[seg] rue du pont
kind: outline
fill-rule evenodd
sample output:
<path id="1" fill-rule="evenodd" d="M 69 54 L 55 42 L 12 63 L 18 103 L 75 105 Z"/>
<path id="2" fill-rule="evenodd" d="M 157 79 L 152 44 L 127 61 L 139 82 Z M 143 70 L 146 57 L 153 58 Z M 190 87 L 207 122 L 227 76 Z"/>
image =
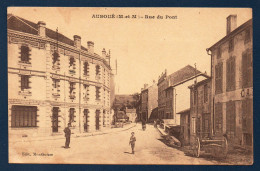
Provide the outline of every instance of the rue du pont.
<path id="1" fill-rule="evenodd" d="M 176 14 L 175 16 L 164 15 L 166 16 L 158 15 L 157 17 L 155 16 L 145 15 L 145 19 L 156 19 L 154 18 L 161 19 L 165 19 L 163 18 L 168 19 L 177 19 L 177 18 Z"/>

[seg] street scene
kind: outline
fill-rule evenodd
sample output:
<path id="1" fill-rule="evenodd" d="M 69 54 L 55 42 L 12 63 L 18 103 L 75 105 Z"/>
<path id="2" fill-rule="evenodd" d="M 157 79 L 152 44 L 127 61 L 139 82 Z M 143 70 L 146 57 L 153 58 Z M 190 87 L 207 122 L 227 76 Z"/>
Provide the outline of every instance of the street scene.
<path id="1" fill-rule="evenodd" d="M 20 7 L 9 7 L 7 12 L 8 58 L 8 119 L 9 163 L 20 163 L 85 164 L 107 164 L 196 165 L 253 165 L 253 39 L 252 10 L 248 8 L 122 8 Z"/>

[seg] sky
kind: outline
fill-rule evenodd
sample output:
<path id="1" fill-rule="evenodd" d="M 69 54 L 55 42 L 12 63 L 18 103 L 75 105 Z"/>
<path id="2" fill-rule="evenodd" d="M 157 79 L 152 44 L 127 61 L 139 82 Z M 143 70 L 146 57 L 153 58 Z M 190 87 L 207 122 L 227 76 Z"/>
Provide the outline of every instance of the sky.
<path id="1" fill-rule="evenodd" d="M 196 63 L 197 69 L 210 75 L 210 57 L 205 50 L 214 44 L 226 35 L 226 17 L 232 14 L 237 14 L 237 27 L 252 18 L 252 10 L 248 8 L 93 8 L 81 7 L 77 8 L 73 7 L 60 8 L 52 7 L 8 7 L 8 13 L 19 16 L 33 22 L 46 21 L 46 27 L 54 30 L 58 27 L 60 33 L 73 40 L 73 35 L 77 35 L 81 36 L 82 45 L 87 47 L 87 41 L 92 41 L 95 43 L 94 48 L 95 53 L 101 55 L 103 48 L 111 51 L 111 67 L 116 74 L 116 60 L 117 62 L 117 73 L 115 76 L 116 94 L 132 94 L 140 91 L 145 83 L 152 84 L 153 80 L 158 81 L 158 77 L 167 69 L 168 75 L 188 65 L 192 66 Z M 129 16 L 136 15 L 138 18 L 93 18 L 93 15 L 113 15 L 118 16 L 118 15 Z M 145 15 L 150 16 L 154 16 L 154 18 L 146 19 Z M 163 19 L 157 19 L 158 15 L 163 16 Z M 166 15 L 174 17 L 166 19 Z"/>

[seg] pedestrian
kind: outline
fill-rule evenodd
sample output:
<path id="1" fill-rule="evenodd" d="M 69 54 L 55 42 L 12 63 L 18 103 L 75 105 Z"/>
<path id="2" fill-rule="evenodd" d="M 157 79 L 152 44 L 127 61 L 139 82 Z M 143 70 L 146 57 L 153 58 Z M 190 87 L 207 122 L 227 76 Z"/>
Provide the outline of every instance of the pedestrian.
<path id="1" fill-rule="evenodd" d="M 71 148 L 69 147 L 70 141 L 71 131 L 69 127 L 70 125 L 68 122 L 68 126 L 64 129 L 65 137 L 66 137 L 65 148 Z"/>
<path id="2" fill-rule="evenodd" d="M 154 128 L 157 128 L 157 124 L 155 119 L 154 122 Z"/>
<path id="3" fill-rule="evenodd" d="M 136 139 L 137 138 L 133 135 L 136 133 L 132 132 L 131 135 L 129 143 L 130 146 L 131 144 L 132 154 L 134 154 L 134 150 Z"/>

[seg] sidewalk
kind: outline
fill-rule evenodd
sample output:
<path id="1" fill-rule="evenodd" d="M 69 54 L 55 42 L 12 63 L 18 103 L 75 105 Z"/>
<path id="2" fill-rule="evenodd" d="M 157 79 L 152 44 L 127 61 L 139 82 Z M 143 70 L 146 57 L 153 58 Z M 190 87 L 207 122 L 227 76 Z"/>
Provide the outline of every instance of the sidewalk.
<path id="1" fill-rule="evenodd" d="M 112 133 L 124 131 L 132 128 L 136 126 L 138 124 L 134 123 L 130 123 L 132 124 L 124 125 L 124 127 L 122 128 L 112 128 L 95 132 L 91 132 L 77 133 L 74 134 L 72 133 L 71 137 L 74 138 L 84 137 L 100 135 Z M 65 139 L 64 134 L 60 134 L 62 135 L 49 136 L 39 137 L 25 137 L 17 139 L 9 139 L 9 142 L 13 143 L 14 142 L 18 142 L 35 141 L 53 140 L 61 139 Z"/>

